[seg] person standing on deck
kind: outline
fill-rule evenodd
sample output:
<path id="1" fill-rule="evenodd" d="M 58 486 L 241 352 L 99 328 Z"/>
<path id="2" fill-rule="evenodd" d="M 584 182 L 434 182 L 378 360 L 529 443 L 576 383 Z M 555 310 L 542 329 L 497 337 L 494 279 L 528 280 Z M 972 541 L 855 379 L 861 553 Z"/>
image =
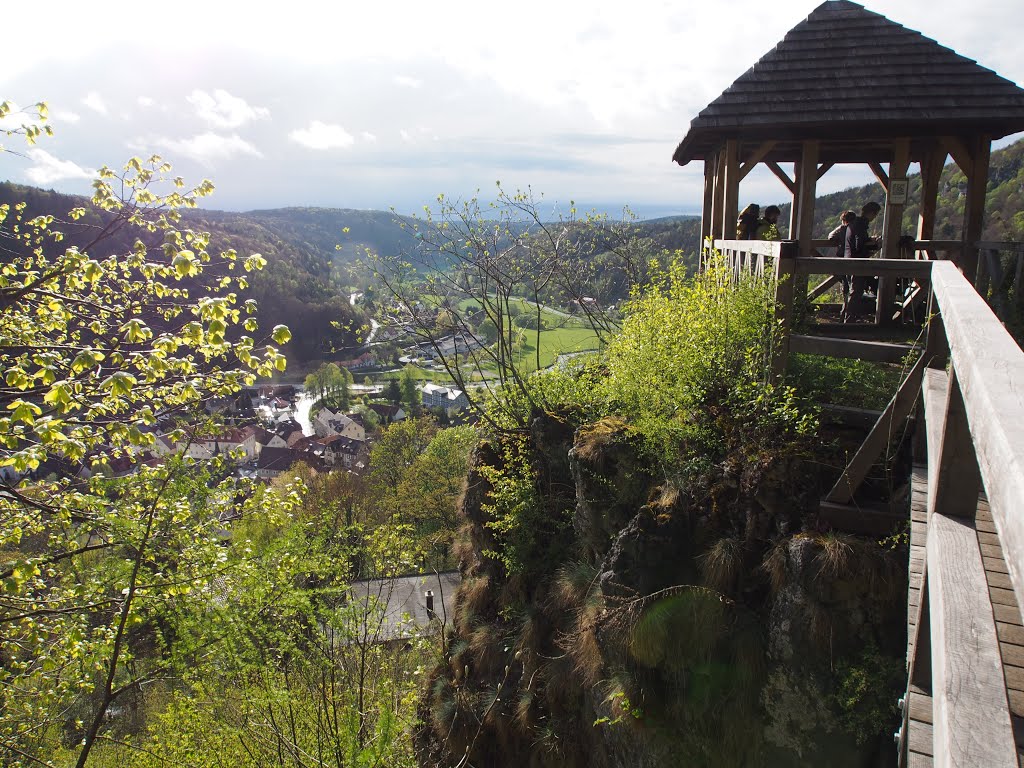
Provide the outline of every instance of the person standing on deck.
<path id="1" fill-rule="evenodd" d="M 857 218 L 856 212 L 849 210 L 842 214 L 840 225 L 829 233 L 828 240 L 832 245 L 836 246 L 836 256 L 840 258 L 848 258 L 852 256 L 847 236 L 849 228 Z M 850 294 L 851 276 L 841 274 L 840 278 L 842 286 L 843 298 L 841 317 L 846 318 Z"/>
<path id="2" fill-rule="evenodd" d="M 736 233 L 736 239 L 741 240 L 751 240 L 755 238 L 758 225 L 760 208 L 758 204 L 750 203 L 739 215 L 737 222 Z"/>
<path id="3" fill-rule="evenodd" d="M 869 226 L 881 210 L 881 206 L 877 202 L 871 201 L 862 206 L 861 213 L 847 228 L 845 248 L 845 255 L 851 258 L 869 258 L 873 252 L 878 249 L 878 244 L 869 236 Z M 851 298 L 848 302 L 848 310 L 846 319 L 850 319 L 851 313 L 859 314 L 859 305 L 864 297 L 865 292 L 869 287 L 877 286 L 877 278 L 862 276 L 855 276 L 852 282 Z"/>

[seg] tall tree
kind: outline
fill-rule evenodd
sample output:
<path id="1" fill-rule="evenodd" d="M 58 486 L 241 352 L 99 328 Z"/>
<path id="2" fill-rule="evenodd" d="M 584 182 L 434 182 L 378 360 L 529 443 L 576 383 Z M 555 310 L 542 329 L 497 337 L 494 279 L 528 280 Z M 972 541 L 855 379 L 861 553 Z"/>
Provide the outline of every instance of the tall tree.
<path id="1" fill-rule="evenodd" d="M 94 185 L 93 206 L 100 212 L 87 247 L 62 247 L 62 228 L 85 217 L 84 208 L 69 210 L 64 220 L 51 216 L 25 218 L 23 205 L 0 205 L 0 236 L 5 262 L 0 273 L 0 447 L 0 682 L 0 752 L 6 765 L 37 764 L 60 738 L 74 745 L 71 762 L 82 767 L 102 735 L 111 706 L 146 681 L 163 675 L 173 660 L 161 656 L 142 663 L 139 644 L 161 646 L 172 616 L 195 593 L 211 592 L 223 561 L 217 543 L 220 517 L 237 513 L 248 489 L 228 479 L 217 465 L 201 472 L 177 459 L 149 466 L 140 462 L 156 442 L 154 431 L 172 415 L 179 421 L 172 438 L 185 439 L 182 426 L 206 398 L 225 396 L 286 365 L 277 347 L 290 337 L 283 325 L 261 342 L 255 338 L 254 305 L 240 300 L 249 272 L 263 265 L 258 254 L 241 260 L 233 251 L 211 254 L 206 233 L 177 228 L 181 211 L 213 191 L 208 180 L 189 189 L 159 157 L 130 160 L 119 173 L 104 167 Z M 89 253 L 117 233 L 138 234 L 130 251 L 95 259 Z M 111 477 L 123 461 L 135 466 L 132 475 Z M 40 131 L 21 131 L 33 141 Z"/>
<path id="2" fill-rule="evenodd" d="M 422 393 L 417 386 L 418 380 L 415 369 L 411 364 L 404 367 L 399 378 L 400 398 L 400 402 L 410 414 L 419 413 L 422 402 Z"/>
<path id="3" fill-rule="evenodd" d="M 432 345 L 437 359 L 483 417 L 493 420 L 490 412 L 481 410 L 482 399 L 491 396 L 535 400 L 538 391 L 528 386 L 521 360 L 525 338 L 533 339 L 533 369 L 541 368 L 542 316 L 546 302 L 579 309 L 601 340 L 616 328 L 616 318 L 591 300 L 598 277 L 606 281 L 612 273 L 625 275 L 631 283 L 645 267 L 647 242 L 638 238 L 628 210 L 622 222 L 614 223 L 597 216 L 579 216 L 573 206 L 567 214 L 546 217 L 530 191 L 509 193 L 498 184 L 496 200 L 488 206 L 475 198 L 460 203 L 438 196 L 438 212 L 415 224 L 417 250 L 371 261 L 376 277 L 391 298 L 395 324 L 411 330 L 421 343 Z M 446 344 L 443 338 L 454 332 L 464 339 L 473 339 L 480 328 L 487 339 L 493 332 L 493 344 Z M 523 332 L 524 325 L 512 321 L 520 314 L 530 314 L 532 331 Z M 482 380 L 486 386 L 473 390 L 466 385 L 473 380 Z M 505 409 L 510 417 L 519 411 L 512 407 Z"/>

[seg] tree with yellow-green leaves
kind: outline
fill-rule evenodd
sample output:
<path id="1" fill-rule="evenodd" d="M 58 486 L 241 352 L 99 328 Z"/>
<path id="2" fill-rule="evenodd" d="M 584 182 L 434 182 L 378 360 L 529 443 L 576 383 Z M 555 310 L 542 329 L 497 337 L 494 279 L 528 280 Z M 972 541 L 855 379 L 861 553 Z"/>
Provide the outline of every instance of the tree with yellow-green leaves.
<path id="1" fill-rule="evenodd" d="M 4 765 L 43 765 L 60 751 L 62 763 L 84 766 L 97 745 L 119 738 L 109 725 L 112 712 L 126 709 L 146 684 L 165 678 L 218 640 L 218 628 L 191 621 L 196 606 L 212 602 L 246 561 L 229 559 L 220 543 L 227 520 L 255 509 L 253 489 L 230 478 L 222 462 L 198 466 L 181 459 L 143 462 L 156 441 L 155 432 L 174 419 L 170 438 L 184 441 L 205 399 L 227 396 L 286 365 L 277 345 L 288 342 L 289 330 L 279 325 L 266 337 L 256 336 L 255 303 L 241 299 L 250 272 L 263 266 L 262 257 L 209 252 L 207 234 L 180 227 L 180 213 L 214 190 L 208 180 L 190 188 L 158 157 L 131 160 L 119 171 L 103 167 L 94 185 L 91 217 L 83 207 L 68 211 L 66 217 L 29 216 L 24 205 L 0 205 L 0 753 Z M 2 133 L 31 143 L 50 132 L 44 104 L 23 111 L 25 123 Z M 134 246 L 115 255 L 94 256 L 128 233 L 135 233 Z M 85 231 L 84 245 L 67 246 L 65 234 L 72 226 Z M 14 119 L 15 108 L 3 101 L 0 116 Z M 132 472 L 113 471 L 127 463 Z"/>

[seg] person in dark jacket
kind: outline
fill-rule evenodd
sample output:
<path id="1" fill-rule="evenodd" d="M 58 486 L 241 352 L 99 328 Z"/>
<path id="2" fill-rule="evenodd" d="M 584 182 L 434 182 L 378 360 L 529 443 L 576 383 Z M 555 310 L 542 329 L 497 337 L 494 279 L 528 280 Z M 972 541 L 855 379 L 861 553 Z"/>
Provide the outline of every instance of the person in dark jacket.
<path id="1" fill-rule="evenodd" d="M 745 207 L 738 217 L 736 231 L 736 238 L 740 240 L 751 240 L 755 238 L 759 218 L 760 208 L 758 204 L 752 203 Z"/>
<path id="2" fill-rule="evenodd" d="M 848 225 L 844 247 L 844 255 L 853 258 L 869 258 L 878 248 L 877 242 L 869 236 L 869 226 L 882 209 L 878 203 L 871 201 L 862 207 L 860 216 L 856 217 L 852 223 Z M 863 302 L 864 294 L 869 287 L 877 286 L 877 277 L 857 276 L 852 279 L 851 296 L 847 303 L 847 313 L 845 319 L 849 319 L 853 315 L 860 314 L 860 306 Z"/>

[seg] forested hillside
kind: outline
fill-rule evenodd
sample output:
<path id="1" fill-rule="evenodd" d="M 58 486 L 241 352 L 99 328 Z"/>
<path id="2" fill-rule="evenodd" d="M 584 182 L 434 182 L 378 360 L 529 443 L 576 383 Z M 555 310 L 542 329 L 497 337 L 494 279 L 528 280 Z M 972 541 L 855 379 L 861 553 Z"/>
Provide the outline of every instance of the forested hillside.
<path id="1" fill-rule="evenodd" d="M 349 304 L 349 294 L 355 281 L 348 269 L 354 259 L 347 251 L 337 252 L 333 244 L 342 241 L 344 226 L 358 226 L 362 211 L 321 211 L 307 233 L 303 228 L 300 208 L 256 214 L 198 210 L 184 211 L 182 227 L 211 233 L 208 250 L 214 254 L 231 248 L 240 253 L 261 253 L 267 261 L 265 268 L 251 277 L 249 296 L 258 302 L 257 318 L 262 329 L 286 323 L 294 332 L 288 355 L 297 367 L 360 346 L 368 328 L 368 319 L 360 307 Z M 63 222 L 72 208 L 81 206 L 86 210 L 83 218 L 62 225 L 66 244 L 86 249 L 111 221 L 109 216 L 96 210 L 87 199 L 4 182 L 0 186 L 0 204 L 26 203 L 26 217 L 48 214 Z M 90 251 L 96 258 L 129 251 L 136 237 L 142 237 L 151 249 L 160 244 L 159 236 L 124 227 L 102 238 Z M 373 248 L 388 246 L 397 239 L 393 233 L 374 241 L 375 234 L 388 230 L 382 222 L 391 214 L 375 213 L 369 218 L 375 225 L 358 228 L 363 246 Z M 392 224 L 393 232 L 402 233 L 400 228 Z"/>

